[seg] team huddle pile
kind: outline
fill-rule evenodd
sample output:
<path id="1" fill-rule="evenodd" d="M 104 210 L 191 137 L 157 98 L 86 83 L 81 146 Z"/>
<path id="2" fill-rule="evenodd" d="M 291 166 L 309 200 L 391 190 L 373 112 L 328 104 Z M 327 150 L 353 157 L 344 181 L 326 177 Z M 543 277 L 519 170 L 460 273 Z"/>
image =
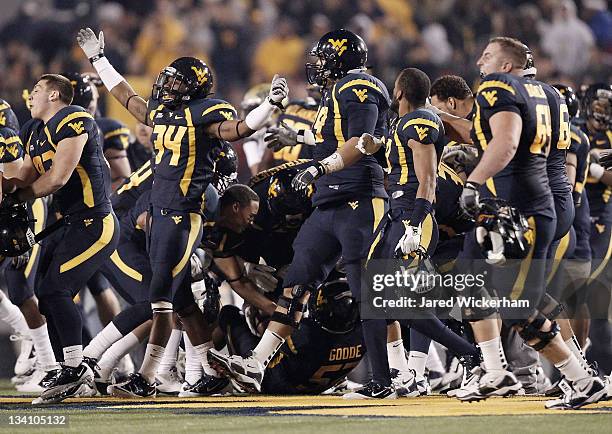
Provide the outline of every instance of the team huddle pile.
<path id="1" fill-rule="evenodd" d="M 46 74 L 35 84 L 28 100 L 32 118 L 20 128 L 8 104 L 2 104 L 2 220 L 11 224 L 0 236 L 6 278 L 9 296 L 2 296 L 0 313 L 24 339 L 13 380 L 19 391 L 41 394 L 32 404 L 56 403 L 68 398 L 107 394 L 129 398 L 167 393 L 182 396 L 206 396 L 227 392 L 285 394 L 343 393 L 346 399 L 388 399 L 419 396 L 438 390 L 465 401 L 527 393 L 551 395 L 546 408 L 573 409 L 612 397 L 610 382 L 588 363 L 582 349 L 589 334 L 589 316 L 606 328 L 612 273 L 606 268 L 612 244 L 611 158 L 612 87 L 592 84 L 582 94 L 582 114 L 577 116 L 579 102 L 572 88 L 538 82 L 531 51 L 517 39 L 492 38 L 477 63 L 483 80 L 475 96 L 461 77 L 444 75 L 431 84 L 427 74 L 410 67 L 398 74 L 391 96 L 382 82 L 367 72 L 367 46 L 357 34 L 341 29 L 324 35 L 310 53 L 316 61 L 305 66 L 312 96 L 306 101 L 290 101 L 287 81 L 277 76 L 251 94 L 242 120 L 229 102 L 210 97 L 213 85 L 212 71 L 199 58 L 181 57 L 160 72 L 148 101 L 139 96 L 104 56 L 104 36 L 83 28 L 76 39 L 106 88 L 141 124 L 141 137 L 155 148 L 152 156 L 144 146 L 126 148 L 129 130 L 113 120 L 96 117 L 94 76 Z M 460 317 L 441 320 L 435 308 L 422 309 L 414 319 L 398 319 L 391 311 L 385 319 L 360 317 L 360 303 L 365 303 L 362 277 L 370 260 L 395 259 L 415 268 L 434 263 L 438 274 L 487 271 L 491 279 L 469 291 L 481 298 L 508 297 L 530 301 L 520 312 L 491 307 L 464 309 Z M 249 145 L 272 151 L 274 165 L 254 175 L 248 186 L 236 183 L 236 155 L 229 143 L 251 136 Z M 82 317 L 74 298 L 85 285 L 93 292 L 106 327 L 83 348 Z M 346 378 L 365 356 L 370 365 L 370 379 L 351 388 Z M 224 280 L 243 301 L 242 308 L 220 304 L 219 286 Z M 149 338 L 141 367 L 135 371 L 128 351 Z M 561 379 L 552 386 L 541 370 L 540 355 L 558 369 Z M 443 363 L 426 363 L 437 358 L 433 342 L 454 358 L 448 373 Z M 111 286 L 130 306 L 120 312 L 114 307 Z M 176 361 L 182 340 L 185 351 L 184 367 Z M 610 349 L 610 340 L 592 344 Z"/>

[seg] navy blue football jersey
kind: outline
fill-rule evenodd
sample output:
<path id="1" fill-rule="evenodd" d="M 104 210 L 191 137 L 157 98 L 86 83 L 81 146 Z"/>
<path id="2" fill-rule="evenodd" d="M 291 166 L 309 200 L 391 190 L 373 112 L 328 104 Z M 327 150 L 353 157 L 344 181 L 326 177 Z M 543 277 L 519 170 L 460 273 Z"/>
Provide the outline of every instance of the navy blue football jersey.
<path id="1" fill-rule="evenodd" d="M 321 160 L 331 155 L 348 140 L 352 137 L 358 137 L 367 132 L 381 138 L 386 134 L 387 112 L 390 103 L 389 94 L 384 84 L 376 78 L 364 72 L 351 72 L 338 81 L 329 89 L 325 90 L 312 128 L 316 145 L 313 150 L 313 159 Z M 329 203 L 346 201 L 359 197 L 387 197 L 384 187 L 382 168 L 374 156 L 364 156 L 355 164 L 334 173 L 323 176 L 316 181 L 316 191 L 313 197 L 313 205 L 317 206 Z M 364 113 L 369 113 L 367 122 L 364 121 Z"/>
<path id="2" fill-rule="evenodd" d="M 566 154 L 571 144 L 570 131 L 570 118 L 568 109 L 564 98 L 557 89 L 550 85 L 545 83 L 541 83 L 543 89 L 548 100 L 551 118 L 551 146 L 547 161 L 547 170 L 550 187 L 553 195 L 563 195 L 571 193 L 571 186 L 568 179 L 566 169 Z"/>
<path id="3" fill-rule="evenodd" d="M 63 108 L 56 113 L 46 124 L 40 120 L 34 119 L 27 122 L 20 131 L 20 136 L 37 172 L 41 175 L 51 168 L 57 147 L 63 139 L 87 134 L 88 138 L 77 166 L 66 184 L 54 193 L 54 198 L 60 212 L 65 215 L 80 211 L 90 210 L 102 213 L 107 213 L 111 211 L 110 197 L 111 193 L 110 170 L 107 162 L 104 156 L 98 128 L 92 116 L 82 108 L 78 106 L 71 105 Z"/>
<path id="4" fill-rule="evenodd" d="M 362 342 L 362 331 L 359 322 L 352 332 L 341 334 L 333 334 L 324 330 L 310 319 L 305 318 L 279 350 L 266 369 L 272 371 L 276 369 L 281 370 L 285 373 L 296 393 L 313 394 L 318 394 L 333 386 L 341 380 L 357 366 L 367 351 Z"/>
<path id="5" fill-rule="evenodd" d="M 436 188 L 436 199 L 434 205 L 436 222 L 440 228 L 441 238 L 443 233 L 449 236 L 449 237 L 469 231 L 474 226 L 474 222 L 463 212 L 459 205 L 459 201 L 463 188 L 464 183 L 460 176 L 449 166 L 441 161 L 438 166 L 438 172 Z"/>
<path id="6" fill-rule="evenodd" d="M 540 83 L 531 79 L 503 73 L 494 73 L 486 76 L 478 90 L 475 103 L 476 108 L 471 135 L 475 145 L 479 147 L 481 153 L 485 151 L 492 137 L 489 120 L 495 113 L 508 111 L 518 114 L 522 120 L 522 129 L 517 151 L 507 166 L 491 179 L 487 180 L 486 185 L 490 193 L 508 201 L 526 215 L 540 214 L 554 216 L 553 200 L 547 176 L 547 156 L 551 145 L 552 124 L 548 99 Z"/>
<path id="7" fill-rule="evenodd" d="M 429 110 L 422 108 L 406 114 L 396 121 L 387 136 L 386 145 L 386 154 L 388 165 L 387 169 L 388 177 L 388 189 L 393 198 L 396 191 L 403 191 L 402 200 L 409 204 L 414 202 L 419 184 L 414 167 L 413 152 L 409 145 L 409 140 L 413 140 L 422 144 L 434 146 L 439 163 L 446 141 L 444 128 L 442 122 L 438 116 Z"/>
<path id="8" fill-rule="evenodd" d="M 213 175 L 214 164 L 212 150 L 221 147 L 221 140 L 207 135 L 204 130 L 209 124 L 235 119 L 236 111 L 230 104 L 222 100 L 206 98 L 192 101 L 176 109 L 171 109 L 153 100 L 149 100 L 149 118 L 153 126 L 152 140 L 155 150 L 154 188 L 150 199 L 155 207 L 186 211 L 200 211 L 202 204 L 202 196 Z"/>

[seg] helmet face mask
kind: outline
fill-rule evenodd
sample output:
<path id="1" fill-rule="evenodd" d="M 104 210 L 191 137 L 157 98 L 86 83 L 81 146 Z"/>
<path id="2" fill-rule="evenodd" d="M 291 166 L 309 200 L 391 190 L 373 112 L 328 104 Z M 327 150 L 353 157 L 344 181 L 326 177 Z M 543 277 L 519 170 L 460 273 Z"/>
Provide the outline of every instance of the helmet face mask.
<path id="1" fill-rule="evenodd" d="M 207 65 L 199 59 L 191 57 L 183 57 L 176 60 L 160 72 L 153 86 L 152 93 L 152 98 L 162 104 L 170 106 L 176 106 L 189 101 L 207 97 L 211 92 L 213 81 L 212 73 Z"/>
<path id="2" fill-rule="evenodd" d="M 531 230 L 525 217 L 515 208 L 500 199 L 483 199 L 483 208 L 476 220 L 476 238 L 488 263 L 498 265 L 504 264 L 507 259 L 525 259 L 530 249 L 530 245 L 527 235 Z"/>
<path id="3" fill-rule="evenodd" d="M 612 124 L 612 87 L 605 84 L 593 84 L 588 87 L 585 92 L 583 97 L 581 110 L 587 121 L 595 130 L 602 131 L 609 129 Z"/>
<path id="4" fill-rule="evenodd" d="M 215 167 L 212 183 L 220 195 L 230 186 L 237 183 L 238 158 L 236 153 L 229 143 L 224 142 L 220 150 L 214 159 Z"/>

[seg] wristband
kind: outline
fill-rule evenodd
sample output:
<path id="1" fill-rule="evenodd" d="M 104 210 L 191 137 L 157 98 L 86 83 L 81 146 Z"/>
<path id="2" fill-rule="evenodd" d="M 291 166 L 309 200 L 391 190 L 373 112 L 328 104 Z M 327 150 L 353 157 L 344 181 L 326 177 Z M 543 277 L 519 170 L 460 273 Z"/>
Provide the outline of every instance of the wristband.
<path id="1" fill-rule="evenodd" d="M 473 181 L 466 181 L 464 188 L 469 188 L 478 191 L 479 187 L 480 189 L 481 184 L 479 184 Z"/>
<path id="2" fill-rule="evenodd" d="M 333 154 L 320 161 L 320 163 L 323 169 L 325 174 L 336 172 L 344 168 L 344 163 L 342 157 L 338 152 L 334 152 Z"/>
<path id="3" fill-rule="evenodd" d="M 106 88 L 110 91 L 124 80 L 124 79 L 114 68 L 110 63 L 106 57 L 102 57 L 92 63 L 97 72 Z"/>
<path id="4" fill-rule="evenodd" d="M 426 216 L 432 212 L 433 208 L 432 203 L 426 199 L 422 198 L 417 198 L 414 203 L 414 206 L 411 218 L 410 219 L 410 226 L 418 226 L 422 223 Z"/>
<path id="5" fill-rule="evenodd" d="M 265 126 L 274 110 L 275 106 L 271 104 L 267 97 L 260 105 L 247 114 L 244 120 L 246 124 L 251 130 L 256 131 L 260 129 Z"/>

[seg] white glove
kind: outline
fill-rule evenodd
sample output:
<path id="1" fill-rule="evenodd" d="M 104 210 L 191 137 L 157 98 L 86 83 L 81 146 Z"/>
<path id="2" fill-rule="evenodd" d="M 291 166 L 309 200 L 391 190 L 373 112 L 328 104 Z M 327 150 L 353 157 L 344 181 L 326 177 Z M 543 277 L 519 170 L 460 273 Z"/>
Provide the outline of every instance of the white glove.
<path id="1" fill-rule="evenodd" d="M 289 90 L 288 85 L 286 79 L 276 74 L 273 78 L 271 83 L 271 87 L 268 98 L 270 103 L 282 109 L 286 106 L 286 99 L 288 103 L 288 96 Z"/>
<path id="2" fill-rule="evenodd" d="M 79 45 L 87 57 L 90 60 L 103 54 L 104 46 L 104 36 L 101 30 L 98 37 L 97 37 L 91 28 L 87 28 L 79 30 L 77 37 L 77 41 Z"/>
<path id="3" fill-rule="evenodd" d="M 422 230 L 421 225 L 417 226 L 413 226 L 405 224 L 405 232 L 398 242 L 395 249 L 396 255 L 402 253 L 400 254 L 406 255 L 411 253 L 417 250 L 420 244 Z"/>
<path id="4" fill-rule="evenodd" d="M 357 145 L 354 146 L 363 154 L 366 155 L 371 155 L 378 151 L 383 144 L 383 140 L 377 138 L 373 136 L 368 133 L 364 133 L 359 137 Z"/>

